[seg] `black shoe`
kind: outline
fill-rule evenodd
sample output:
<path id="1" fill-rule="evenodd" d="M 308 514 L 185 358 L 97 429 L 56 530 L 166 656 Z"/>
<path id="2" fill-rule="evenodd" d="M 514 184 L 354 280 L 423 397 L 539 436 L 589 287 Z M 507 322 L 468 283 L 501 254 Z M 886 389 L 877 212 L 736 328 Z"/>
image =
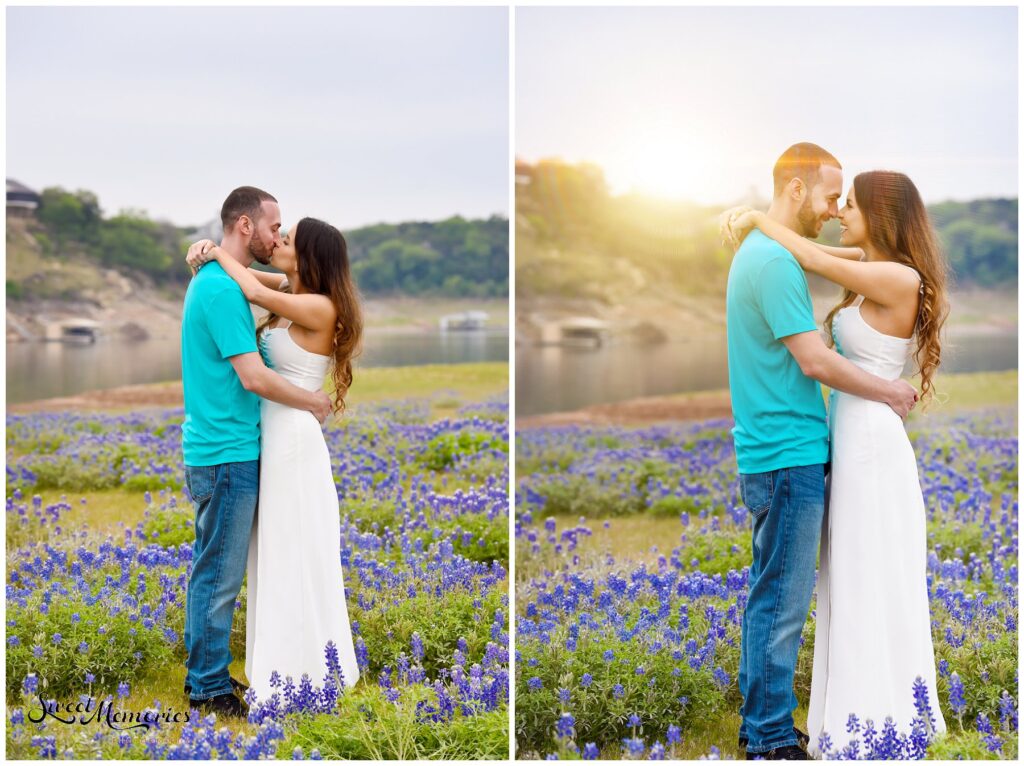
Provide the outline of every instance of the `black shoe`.
<path id="1" fill-rule="evenodd" d="M 219 716 L 242 717 L 248 717 L 248 707 L 232 693 L 227 693 L 205 700 L 195 700 L 190 698 L 190 704 L 204 713 L 213 712 Z"/>
<path id="2" fill-rule="evenodd" d="M 230 682 L 233 689 L 236 693 L 243 697 L 250 687 L 233 678 L 231 678 Z M 186 681 L 184 685 L 184 694 L 187 696 L 191 696 L 192 686 Z"/>
<path id="3" fill-rule="evenodd" d="M 778 748 L 776 748 L 764 753 L 746 753 L 746 760 L 756 760 L 760 759 L 769 760 L 808 760 L 808 755 L 804 750 L 795 745 L 789 745 Z"/>
<path id="4" fill-rule="evenodd" d="M 794 726 L 793 732 L 797 738 L 799 747 L 806 749 L 809 744 L 810 739 L 808 734 L 800 730 Z M 741 749 L 745 749 L 748 743 L 748 739 L 744 737 L 739 737 L 738 744 Z"/>

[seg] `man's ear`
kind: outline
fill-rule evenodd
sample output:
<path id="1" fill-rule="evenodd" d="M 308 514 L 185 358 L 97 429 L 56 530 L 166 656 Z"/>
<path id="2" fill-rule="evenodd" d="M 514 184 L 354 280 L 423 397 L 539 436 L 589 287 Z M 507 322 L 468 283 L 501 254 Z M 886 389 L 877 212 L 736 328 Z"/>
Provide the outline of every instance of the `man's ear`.
<path id="1" fill-rule="evenodd" d="M 239 231 L 242 235 L 247 236 L 251 235 L 253 228 L 251 219 L 246 215 L 242 214 L 237 220 L 235 224 L 235 229 Z"/>
<path id="2" fill-rule="evenodd" d="M 803 180 L 798 177 L 794 177 L 789 183 L 789 193 L 792 199 L 796 202 L 802 203 L 805 197 L 807 191 L 807 187 Z"/>

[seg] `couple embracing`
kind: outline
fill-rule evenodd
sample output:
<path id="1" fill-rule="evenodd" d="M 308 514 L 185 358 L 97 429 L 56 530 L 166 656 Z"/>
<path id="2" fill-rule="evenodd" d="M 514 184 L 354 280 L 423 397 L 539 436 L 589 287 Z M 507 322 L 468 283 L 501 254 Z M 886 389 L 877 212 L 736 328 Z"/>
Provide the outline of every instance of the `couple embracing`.
<path id="1" fill-rule="evenodd" d="M 906 734 L 915 715 L 914 684 L 923 679 L 937 732 L 946 730 L 938 705 L 926 577 L 926 516 L 916 461 L 903 421 L 918 400 L 917 391 L 900 377 L 912 357 L 921 377 L 921 398 L 930 399 L 940 358 L 940 331 L 948 312 L 946 268 L 920 195 L 910 179 L 898 172 L 874 171 L 857 175 L 841 210 L 842 167 L 835 157 L 817 145 L 802 142 L 787 149 L 774 166 L 774 197 L 767 214 L 740 207 L 723 215 L 723 231 L 737 249 L 729 274 L 727 292 L 728 361 L 741 496 L 753 519 L 752 556 L 738 680 L 743 699 L 740 741 L 749 759 L 800 760 L 822 755 L 824 733 L 839 751 L 855 736 L 846 727 L 851 713 L 880 727 L 888 716 Z M 794 727 L 792 712 L 797 705 L 793 684 L 801 634 L 815 586 L 815 565 L 820 546 L 812 683 L 806 735 Z M 828 346 L 815 324 L 805 270 L 843 286 L 843 299 L 827 316 Z M 840 218 L 842 247 L 825 247 L 810 241 L 829 219 Z M 827 415 L 819 383 L 832 389 Z"/>
<path id="2" fill-rule="evenodd" d="M 357 682 L 358 668 L 345 600 L 341 561 L 339 503 L 322 425 L 332 411 L 342 411 L 362 328 L 358 297 L 351 279 L 345 238 L 336 228 L 314 218 L 303 218 L 282 237 L 280 209 L 276 198 L 253 186 L 232 190 L 221 208 L 223 238 L 219 246 L 206 239 L 193 244 L 186 256 L 194 274 L 185 297 L 181 333 L 185 418 L 182 428 L 186 482 L 196 513 L 192 568 L 188 582 L 184 639 L 187 653 L 185 691 L 192 705 L 224 715 L 245 716 L 246 704 L 235 695 L 249 688 L 229 675 L 232 616 L 244 576 L 248 572 L 245 675 L 252 687 L 248 699 L 268 699 L 279 678 L 291 676 L 297 686 L 304 673 L 317 685 L 326 673 L 325 649 L 333 641 L 345 686 Z M 256 329 L 250 303 L 269 311 Z M 283 275 L 249 269 L 253 261 L 277 268 Z M 333 381 L 333 399 L 321 390 L 328 373 Z"/>

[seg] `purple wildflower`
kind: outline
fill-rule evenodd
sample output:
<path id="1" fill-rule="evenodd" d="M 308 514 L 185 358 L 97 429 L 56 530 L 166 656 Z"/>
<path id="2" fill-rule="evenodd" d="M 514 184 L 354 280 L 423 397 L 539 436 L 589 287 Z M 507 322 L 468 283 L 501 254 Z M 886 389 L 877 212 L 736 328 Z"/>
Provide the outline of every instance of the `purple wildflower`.
<path id="1" fill-rule="evenodd" d="M 572 739 L 574 735 L 575 721 L 574 717 L 569 712 L 562 713 L 556 725 L 556 733 L 557 737 L 567 739 Z"/>

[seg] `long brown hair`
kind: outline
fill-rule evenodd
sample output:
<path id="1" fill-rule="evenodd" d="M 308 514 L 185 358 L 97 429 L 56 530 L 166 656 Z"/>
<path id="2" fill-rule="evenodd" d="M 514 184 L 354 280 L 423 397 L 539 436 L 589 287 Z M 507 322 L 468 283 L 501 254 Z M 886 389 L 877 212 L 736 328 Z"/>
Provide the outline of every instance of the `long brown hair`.
<path id="1" fill-rule="evenodd" d="M 293 230 L 292 237 L 296 252 L 298 273 L 302 285 L 311 292 L 329 296 L 337 313 L 332 352 L 332 378 L 334 385 L 334 412 L 339 413 L 346 409 L 344 398 L 353 380 L 352 359 L 358 355 L 363 326 L 363 322 L 359 296 L 352 279 L 345 237 L 338 229 L 318 219 L 307 217 L 300 220 Z M 272 313 L 261 321 L 257 334 L 279 317 Z"/>
<path id="2" fill-rule="evenodd" d="M 905 174 L 891 171 L 871 171 L 856 175 L 853 184 L 857 202 L 864 216 L 868 241 L 892 260 L 912 267 L 920 274 L 923 288 L 915 330 L 916 348 L 914 359 L 921 377 L 921 398 L 924 403 L 934 395 L 933 378 L 941 360 L 941 344 L 940 333 L 949 313 L 947 290 L 948 266 L 939 246 L 938 238 L 919 193 L 912 181 Z M 857 295 L 846 289 L 840 302 L 831 310 L 826 319 L 828 342 L 832 346 L 833 319 L 839 310 L 852 304 Z"/>

